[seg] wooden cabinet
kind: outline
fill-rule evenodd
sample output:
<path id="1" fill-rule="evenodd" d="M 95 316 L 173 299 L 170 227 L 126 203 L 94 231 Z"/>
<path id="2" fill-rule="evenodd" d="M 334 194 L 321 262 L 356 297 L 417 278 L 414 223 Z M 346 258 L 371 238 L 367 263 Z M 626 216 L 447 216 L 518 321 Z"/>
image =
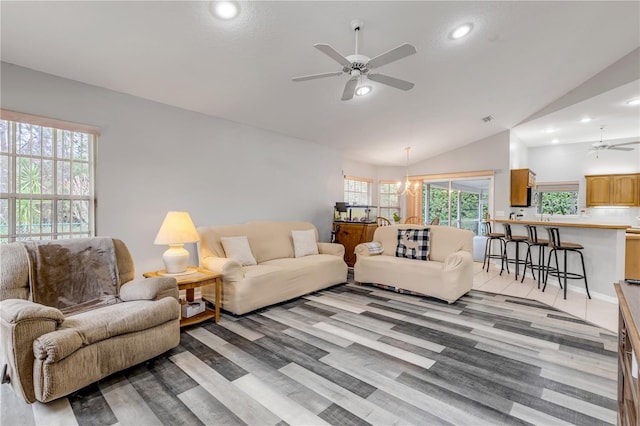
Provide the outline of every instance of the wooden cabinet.
<path id="1" fill-rule="evenodd" d="M 640 381 L 638 377 L 638 360 L 640 356 L 640 332 L 639 328 L 640 320 L 640 285 L 633 285 L 622 282 L 614 285 L 619 301 L 618 364 L 618 390 L 617 397 L 618 419 L 617 424 L 623 426 L 640 426 Z"/>
<path id="2" fill-rule="evenodd" d="M 353 267 L 356 261 L 355 248 L 358 244 L 365 242 L 369 242 L 373 240 L 373 233 L 377 227 L 376 223 L 339 222 L 338 222 L 333 222 L 333 229 L 335 237 L 335 242 L 343 245 L 345 249 L 344 259 L 349 267 Z"/>
<path id="3" fill-rule="evenodd" d="M 625 260 L 625 279 L 633 279 L 640 280 L 640 230 L 630 230 L 627 231 L 626 237 Z"/>
<path id="4" fill-rule="evenodd" d="M 619 175 L 597 175 L 585 176 L 586 182 L 586 203 L 587 207 L 598 206 L 640 206 L 640 174 L 621 174 Z"/>
<path id="5" fill-rule="evenodd" d="M 586 182 L 586 203 L 587 207 L 596 206 L 604 206 L 611 205 L 611 175 L 603 175 L 601 176 L 585 176 Z"/>
<path id="6" fill-rule="evenodd" d="M 635 206 L 639 205 L 638 195 L 638 182 L 640 175 L 614 175 L 612 178 L 612 200 L 614 205 L 621 206 Z"/>
<path id="7" fill-rule="evenodd" d="M 531 169 L 511 169 L 511 206 L 518 207 L 526 207 L 530 206 L 531 200 L 531 188 L 535 187 L 536 181 L 536 175 Z"/>

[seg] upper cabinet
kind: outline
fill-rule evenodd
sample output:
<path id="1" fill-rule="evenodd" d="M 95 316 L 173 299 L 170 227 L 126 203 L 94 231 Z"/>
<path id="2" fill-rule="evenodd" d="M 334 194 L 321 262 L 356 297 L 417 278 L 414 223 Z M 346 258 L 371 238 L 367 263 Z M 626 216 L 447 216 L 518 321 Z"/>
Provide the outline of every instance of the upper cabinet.
<path id="1" fill-rule="evenodd" d="M 536 185 L 536 175 L 531 169 L 511 169 L 511 206 L 518 207 L 527 207 L 531 205 L 531 189 Z"/>
<path id="2" fill-rule="evenodd" d="M 640 206 L 640 174 L 626 174 L 624 175 L 597 175 L 585 176 L 586 182 L 586 203 L 587 207 L 600 206 Z"/>

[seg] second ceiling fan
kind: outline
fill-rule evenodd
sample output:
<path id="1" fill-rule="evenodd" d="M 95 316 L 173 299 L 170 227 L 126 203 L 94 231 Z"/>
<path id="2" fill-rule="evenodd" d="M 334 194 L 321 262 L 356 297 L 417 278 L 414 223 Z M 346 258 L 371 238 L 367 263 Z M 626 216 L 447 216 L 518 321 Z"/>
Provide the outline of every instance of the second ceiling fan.
<path id="1" fill-rule="evenodd" d="M 359 20 L 353 20 L 351 25 L 355 33 L 355 53 L 346 57 L 338 52 L 328 44 L 316 44 L 313 46 L 337 62 L 342 66 L 342 70 L 340 71 L 309 75 L 291 78 L 294 82 L 298 82 L 326 77 L 339 76 L 347 73 L 350 77 L 344 88 L 343 94 L 341 99 L 344 101 L 352 99 L 359 85 L 364 78 L 402 90 L 407 91 L 414 87 L 413 83 L 383 74 L 377 73 L 370 73 L 371 70 L 403 58 L 416 53 L 416 49 L 413 45 L 406 43 L 394 48 L 371 59 L 364 55 L 358 54 L 358 34 L 364 23 Z"/>

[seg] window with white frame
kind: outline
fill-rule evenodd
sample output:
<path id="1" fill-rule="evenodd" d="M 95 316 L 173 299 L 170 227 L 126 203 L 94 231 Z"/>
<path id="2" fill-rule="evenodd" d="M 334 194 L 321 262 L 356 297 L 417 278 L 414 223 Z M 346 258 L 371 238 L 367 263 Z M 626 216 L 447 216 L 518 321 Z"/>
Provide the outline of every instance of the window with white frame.
<path id="1" fill-rule="evenodd" d="M 373 180 L 364 178 L 345 176 L 344 179 L 344 201 L 350 204 L 363 205 L 370 205 L 371 201 L 371 189 Z"/>
<path id="2" fill-rule="evenodd" d="M 94 205 L 94 147 L 97 130 L 87 126 L 2 110 L 0 117 L 0 243 L 34 239 L 57 239 L 87 237 L 95 235 Z"/>
<path id="3" fill-rule="evenodd" d="M 533 204 L 536 206 L 538 214 L 547 215 L 578 215 L 578 196 L 579 186 L 578 182 L 549 182 L 547 183 L 538 183 L 533 193 Z"/>
<path id="4" fill-rule="evenodd" d="M 379 181 L 379 202 L 378 215 L 386 218 L 392 222 L 394 221 L 394 213 L 400 216 L 400 196 L 398 195 L 399 189 L 399 183 L 394 181 Z"/>

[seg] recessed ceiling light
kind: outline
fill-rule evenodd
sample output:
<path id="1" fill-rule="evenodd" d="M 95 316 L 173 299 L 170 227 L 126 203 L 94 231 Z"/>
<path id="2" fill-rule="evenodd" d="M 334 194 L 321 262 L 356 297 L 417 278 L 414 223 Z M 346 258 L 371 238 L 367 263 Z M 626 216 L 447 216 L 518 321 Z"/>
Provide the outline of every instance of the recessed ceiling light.
<path id="1" fill-rule="evenodd" d="M 368 85 L 361 85 L 356 89 L 355 94 L 358 96 L 364 96 L 368 94 L 372 91 L 372 87 Z"/>
<path id="2" fill-rule="evenodd" d="M 213 1 L 212 4 L 212 10 L 215 16 L 221 19 L 228 20 L 232 19 L 238 15 L 239 11 L 239 4 L 235 1 Z"/>
<path id="3" fill-rule="evenodd" d="M 543 131 L 543 132 L 548 134 L 552 133 L 556 131 L 557 130 L 552 128 L 548 128 Z"/>
<path id="4" fill-rule="evenodd" d="M 552 142 L 551 143 L 555 144 L 559 143 L 559 140 L 558 139 L 554 139 L 550 141 Z"/>
<path id="5" fill-rule="evenodd" d="M 585 117 L 580 120 L 581 123 L 587 123 L 593 120 L 589 117 Z"/>
<path id="6" fill-rule="evenodd" d="M 450 33 L 449 37 L 452 39 L 456 40 L 464 37 L 470 33 L 473 27 L 473 24 L 469 23 L 460 26 L 455 29 Z"/>
<path id="7" fill-rule="evenodd" d="M 640 105 L 640 98 L 636 98 L 629 100 L 625 103 L 628 105 L 634 106 L 636 105 Z"/>

